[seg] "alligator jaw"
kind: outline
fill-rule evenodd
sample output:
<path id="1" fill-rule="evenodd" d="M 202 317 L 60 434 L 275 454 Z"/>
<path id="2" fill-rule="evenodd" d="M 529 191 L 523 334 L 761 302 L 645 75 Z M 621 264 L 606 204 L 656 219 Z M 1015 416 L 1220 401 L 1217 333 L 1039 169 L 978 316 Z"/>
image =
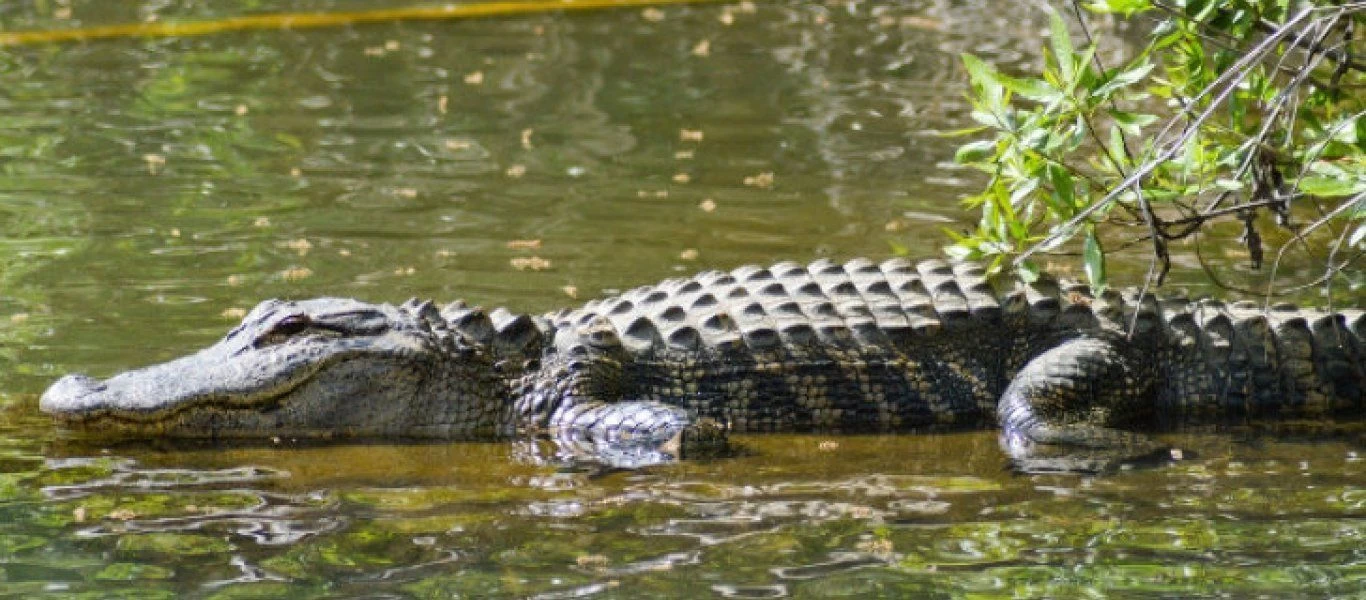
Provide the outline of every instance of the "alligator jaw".
<path id="1" fill-rule="evenodd" d="M 68 375 L 55 382 L 40 398 L 40 409 L 68 426 L 80 429 L 104 431 L 165 431 L 168 425 L 176 421 L 175 415 L 193 410 L 224 411 L 267 410 L 305 382 L 324 365 L 323 361 L 310 361 L 285 372 L 276 372 L 266 381 L 245 376 L 250 369 L 226 359 L 212 349 L 166 363 L 124 373 L 103 381 L 79 374 Z"/>

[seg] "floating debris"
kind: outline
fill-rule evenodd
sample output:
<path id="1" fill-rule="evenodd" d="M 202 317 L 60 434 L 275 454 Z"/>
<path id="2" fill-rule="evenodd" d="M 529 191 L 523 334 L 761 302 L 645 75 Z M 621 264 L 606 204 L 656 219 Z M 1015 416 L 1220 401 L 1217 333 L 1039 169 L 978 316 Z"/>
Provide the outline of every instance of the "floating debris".
<path id="1" fill-rule="evenodd" d="M 484 80 L 484 73 L 481 71 L 475 71 L 465 75 L 463 79 L 464 83 L 468 85 L 481 85 Z"/>
<path id="2" fill-rule="evenodd" d="M 774 172 L 763 172 L 752 176 L 745 177 L 743 181 L 744 185 L 764 189 L 769 189 L 774 185 L 775 177 Z"/>
<path id="3" fill-rule="evenodd" d="M 261 216 L 256 218 L 253 222 L 253 226 L 260 228 L 269 227 L 271 224 L 269 217 Z"/>
<path id="4" fill-rule="evenodd" d="M 894 545 L 891 540 L 884 538 L 875 538 L 871 539 L 860 540 L 856 544 L 856 548 L 860 551 L 878 556 L 887 557 L 891 556 L 894 552 Z"/>
<path id="5" fill-rule="evenodd" d="M 662 21 L 666 18 L 666 14 L 658 8 L 651 7 L 642 10 L 642 18 L 650 22 L 658 22 Z"/>
<path id="6" fill-rule="evenodd" d="M 448 109 L 448 104 L 449 100 L 446 95 L 441 95 L 438 99 L 438 104 L 437 106 L 439 114 L 446 114 Z"/>
<path id="7" fill-rule="evenodd" d="M 680 184 L 685 184 L 689 182 L 691 178 L 688 173 L 676 173 L 672 178 L 672 182 Z"/>
<path id="8" fill-rule="evenodd" d="M 539 271 L 551 268 L 551 261 L 535 256 L 529 257 L 516 257 L 511 259 L 510 263 L 513 268 L 520 271 Z"/>
<path id="9" fill-rule="evenodd" d="M 150 153 L 144 155 L 143 159 L 150 175 L 158 175 L 166 164 L 167 160 L 164 155 Z"/>
<path id="10" fill-rule="evenodd" d="M 698 130 L 680 129 L 679 136 L 681 141 L 701 142 L 704 137 L 703 131 Z"/>
<path id="11" fill-rule="evenodd" d="M 542 245 L 542 240 L 538 239 L 519 239 L 506 242 L 506 247 L 510 249 L 539 249 Z"/>
<path id="12" fill-rule="evenodd" d="M 507 168 L 505 173 L 507 177 L 515 179 L 524 176 L 527 170 L 526 166 L 521 164 L 514 164 Z"/>
<path id="13" fill-rule="evenodd" d="M 705 39 L 695 44 L 691 51 L 691 55 L 699 57 L 706 57 L 710 55 L 710 41 Z"/>
<path id="14" fill-rule="evenodd" d="M 244 308 L 236 307 L 231 307 L 224 310 L 220 313 L 220 316 L 226 319 L 239 320 L 246 316 L 247 312 Z"/>
<path id="15" fill-rule="evenodd" d="M 249 110 L 248 106 L 244 104 L 237 104 L 234 110 L 235 115 L 239 116 L 244 116 L 248 114 Z"/>
<path id="16" fill-rule="evenodd" d="M 566 285 L 560 288 L 563 293 L 572 299 L 578 299 L 578 290 L 577 286 L 571 285 Z"/>
<path id="17" fill-rule="evenodd" d="M 600 554 L 584 554 L 576 557 L 575 561 L 577 566 L 585 568 L 591 568 L 598 569 L 605 568 L 610 562 L 607 556 Z"/>
<path id="18" fill-rule="evenodd" d="M 280 272 L 280 276 L 287 281 L 298 281 L 312 276 L 313 272 L 308 267 L 292 267 Z"/>
<path id="19" fill-rule="evenodd" d="M 295 251 L 300 257 L 307 255 L 309 251 L 314 247 L 305 237 L 280 243 L 280 245 L 284 247 Z"/>
<path id="20" fill-rule="evenodd" d="M 137 513 L 129 509 L 122 508 L 110 511 L 107 515 L 108 518 L 121 521 L 129 521 L 137 518 L 138 517 Z"/>
<path id="21" fill-rule="evenodd" d="M 945 31 L 945 26 L 942 21 L 922 16 L 904 16 L 899 21 L 899 25 L 902 27 L 930 31 Z"/>
<path id="22" fill-rule="evenodd" d="M 703 211 L 708 213 L 716 211 L 717 206 L 716 202 L 710 198 L 706 198 L 699 203 L 698 208 Z"/>
<path id="23" fill-rule="evenodd" d="M 679 257 L 681 260 L 690 261 L 696 260 L 699 256 L 699 250 L 692 248 L 688 248 L 679 253 Z"/>
<path id="24" fill-rule="evenodd" d="M 520 142 L 523 149 L 529 150 L 533 148 L 531 140 L 534 130 L 531 128 L 523 129 L 520 135 Z"/>

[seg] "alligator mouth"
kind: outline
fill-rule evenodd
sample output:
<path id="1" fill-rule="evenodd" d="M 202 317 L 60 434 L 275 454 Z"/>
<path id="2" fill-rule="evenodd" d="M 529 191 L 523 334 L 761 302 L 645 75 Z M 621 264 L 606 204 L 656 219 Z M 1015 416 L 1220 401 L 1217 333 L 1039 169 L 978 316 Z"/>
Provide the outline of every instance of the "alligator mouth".
<path id="1" fill-rule="evenodd" d="M 279 406 L 280 400 L 306 383 L 330 361 L 326 360 L 303 364 L 265 380 L 251 380 L 242 367 L 213 361 L 198 355 L 192 355 L 178 360 L 124 373 L 103 381 L 79 374 L 65 375 L 45 391 L 39 402 L 40 410 L 67 426 L 83 429 L 146 430 L 174 422 L 178 415 L 195 410 L 224 412 L 248 410 L 264 412 Z"/>

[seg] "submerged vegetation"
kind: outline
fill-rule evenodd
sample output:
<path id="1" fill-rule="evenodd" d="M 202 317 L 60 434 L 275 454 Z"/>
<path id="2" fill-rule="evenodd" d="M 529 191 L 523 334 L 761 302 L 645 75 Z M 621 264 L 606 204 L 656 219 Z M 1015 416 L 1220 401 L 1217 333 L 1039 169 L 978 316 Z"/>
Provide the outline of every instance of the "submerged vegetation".
<path id="1" fill-rule="evenodd" d="M 1321 265 L 1317 279 L 1258 291 L 1269 295 L 1296 286 L 1342 283 L 1355 288 L 1366 284 L 1359 267 L 1366 244 L 1366 119 L 1366 60 L 1360 58 L 1364 4 L 1270 0 L 1096 0 L 1083 4 L 1078 0 L 1070 6 L 1086 43 L 1078 48 L 1062 14 L 1053 13 L 1041 74 L 1009 75 L 970 54 L 962 56 L 971 80 L 972 118 L 978 125 L 961 133 L 990 135 L 959 147 L 956 160 L 991 174 L 985 189 L 966 200 L 982 214 L 976 231 L 955 237 L 949 252 L 962 257 L 987 259 L 999 268 L 1010 259 L 1026 278 L 1037 274 L 1035 256 L 1079 237 L 1085 273 L 1094 287 L 1107 283 L 1106 248 L 1144 243 L 1152 252 L 1146 284 L 1160 285 L 1171 267 L 1171 243 L 1196 237 L 1220 220 L 1238 221 L 1249 260 L 1255 269 L 1268 258 L 1264 240 L 1274 237 L 1278 246 L 1270 256 L 1272 273 L 1287 252 L 1300 252 Z M 1090 22 L 1098 14 L 1127 19 L 1130 26 L 1152 28 L 1147 44 L 1123 61 L 1103 50 Z"/>

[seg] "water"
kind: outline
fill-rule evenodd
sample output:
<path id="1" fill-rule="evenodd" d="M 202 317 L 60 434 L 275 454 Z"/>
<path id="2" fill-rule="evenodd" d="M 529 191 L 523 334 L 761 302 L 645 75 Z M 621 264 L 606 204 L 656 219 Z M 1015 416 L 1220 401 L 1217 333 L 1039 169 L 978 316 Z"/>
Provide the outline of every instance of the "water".
<path id="1" fill-rule="evenodd" d="M 248 31 L 193 38 L 127 39 L 9 48 L 0 56 L 0 569 L 0 595 L 29 597 L 1045 597 L 1344 596 L 1366 591 L 1366 482 L 1360 432 L 1186 433 L 1162 438 L 1186 451 L 1182 462 L 1095 478 L 1011 475 L 990 432 L 870 437 L 742 436 L 740 456 L 630 472 L 569 471 L 537 462 L 533 448 L 511 443 L 195 446 L 158 441 L 101 446 L 72 439 L 36 412 L 36 397 L 55 377 L 74 370 L 100 376 L 184 354 L 212 342 L 262 298 L 336 295 L 399 303 L 411 295 L 543 311 L 680 273 L 771 260 L 887 254 L 894 242 L 918 257 L 937 253 L 944 228 L 964 229 L 974 222 L 955 202 L 981 181 L 950 163 L 956 140 L 941 135 L 967 125 L 958 54 L 970 50 L 1010 70 L 1034 64 L 1044 17 L 1035 7 L 995 2 L 853 2 L 706 6 L 441 22 L 406 22 L 303 31 Z M 368 2 L 36 3 L 0 8 L 4 30 L 219 18 L 240 14 L 367 8 Z M 1228 230 L 1203 255 L 1235 282 L 1257 282 Z M 1175 283 L 1208 290 L 1198 269 L 1185 269 Z M 1118 264 L 1117 277 L 1134 277 L 1146 264 Z M 1292 259 L 1284 271 L 1306 274 L 1314 263 Z M 1192 266 L 1192 249 L 1180 247 L 1180 266 Z"/>

